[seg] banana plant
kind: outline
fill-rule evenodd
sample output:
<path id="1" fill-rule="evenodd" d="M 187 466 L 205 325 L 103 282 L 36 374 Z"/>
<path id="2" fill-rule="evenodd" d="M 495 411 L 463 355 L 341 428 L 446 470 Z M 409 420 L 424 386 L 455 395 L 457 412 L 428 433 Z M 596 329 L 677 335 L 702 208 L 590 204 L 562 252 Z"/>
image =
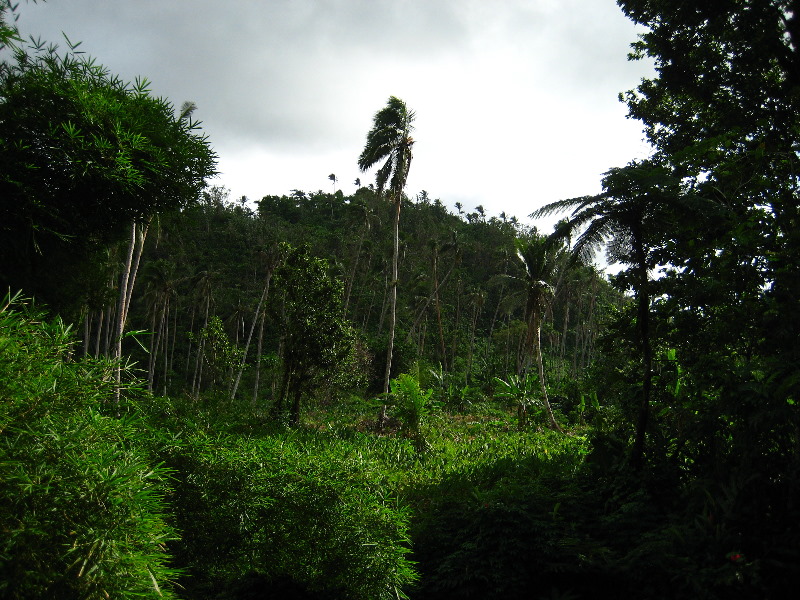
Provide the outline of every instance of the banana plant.
<path id="1" fill-rule="evenodd" d="M 527 375 L 509 374 L 506 380 L 495 377 L 494 381 L 500 390 L 495 392 L 496 396 L 513 401 L 517 408 L 518 422 L 519 430 L 527 428 L 529 408 L 533 403 L 534 392 L 533 389 L 535 381 Z"/>

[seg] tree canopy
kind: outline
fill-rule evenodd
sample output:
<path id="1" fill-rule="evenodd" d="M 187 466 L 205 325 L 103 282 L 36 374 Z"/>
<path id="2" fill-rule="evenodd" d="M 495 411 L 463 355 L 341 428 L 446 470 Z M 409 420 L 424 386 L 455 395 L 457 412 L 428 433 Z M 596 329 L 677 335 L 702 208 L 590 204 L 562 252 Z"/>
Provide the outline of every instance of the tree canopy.
<path id="1" fill-rule="evenodd" d="M 215 173 L 216 156 L 194 120 L 177 112 L 169 100 L 153 97 L 144 78 L 128 84 L 86 56 L 76 53 L 74 45 L 63 53 L 55 46 L 19 43 L 6 49 L 0 68 L 0 278 L 1 284 L 35 289 L 37 265 L 48 260 L 55 251 L 70 248 L 73 253 L 117 239 L 131 221 L 141 221 L 157 212 L 178 208 L 196 200 L 207 179 Z"/>

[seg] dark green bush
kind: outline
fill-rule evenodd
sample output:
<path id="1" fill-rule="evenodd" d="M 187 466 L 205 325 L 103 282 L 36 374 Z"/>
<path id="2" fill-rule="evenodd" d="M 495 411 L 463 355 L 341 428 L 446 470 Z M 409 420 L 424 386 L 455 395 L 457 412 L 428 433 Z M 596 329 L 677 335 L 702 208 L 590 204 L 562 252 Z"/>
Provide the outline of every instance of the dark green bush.
<path id="1" fill-rule="evenodd" d="M 316 461 L 299 447 L 277 436 L 258 440 L 197 433 L 189 439 L 165 449 L 166 462 L 177 474 L 174 502 L 177 526 L 182 532 L 182 540 L 173 546 L 177 560 L 189 568 L 195 589 L 215 594 L 252 572 L 269 581 L 288 576 L 308 590 L 344 599 L 374 599 L 403 597 L 403 589 L 417 577 L 408 558 L 408 514 L 389 497 L 384 497 L 362 484 L 357 465 L 316 456 Z"/>
<path id="2" fill-rule="evenodd" d="M 106 362 L 71 360 L 71 332 L 60 321 L 46 322 L 39 313 L 7 299 L 0 308 L 0 526 L 0 597 L 12 599 L 173 597 L 168 584 L 175 573 L 167 567 L 166 542 L 176 536 L 163 517 L 166 470 L 153 464 L 142 447 L 147 434 L 140 420 L 134 416 L 117 417 L 105 414 L 103 408 L 113 395 L 112 366 Z"/>

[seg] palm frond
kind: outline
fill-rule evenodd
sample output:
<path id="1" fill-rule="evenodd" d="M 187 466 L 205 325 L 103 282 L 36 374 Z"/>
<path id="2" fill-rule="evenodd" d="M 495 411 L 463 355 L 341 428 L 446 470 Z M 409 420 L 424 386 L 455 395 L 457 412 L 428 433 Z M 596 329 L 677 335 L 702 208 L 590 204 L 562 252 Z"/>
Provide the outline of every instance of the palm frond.
<path id="1" fill-rule="evenodd" d="M 378 190 L 378 193 L 382 193 L 385 188 L 386 181 L 387 181 L 392 171 L 393 166 L 393 162 L 391 157 L 389 157 L 383 166 L 377 171 L 376 176 L 376 186 Z"/>
<path id="2" fill-rule="evenodd" d="M 606 218 L 596 218 L 589 222 L 588 226 L 583 231 L 577 239 L 572 249 L 573 255 L 583 262 L 587 263 L 591 262 L 599 249 L 602 246 L 607 242 L 611 234 L 611 221 Z"/>
<path id="3" fill-rule="evenodd" d="M 409 110 L 403 101 L 391 95 L 385 106 L 374 115 L 373 126 L 367 136 L 367 141 L 357 163 L 361 171 L 365 171 L 382 161 L 386 160 L 376 174 L 376 184 L 379 191 L 383 191 L 388 183 L 398 199 L 407 180 L 411 159 L 411 148 L 414 142 L 410 135 L 413 128 L 414 112 Z"/>
<path id="4" fill-rule="evenodd" d="M 588 197 L 576 197 L 578 198 L 565 199 L 554 202 L 541 207 L 529 215 L 529 218 L 533 219 L 537 219 L 572 210 L 580 209 Z"/>

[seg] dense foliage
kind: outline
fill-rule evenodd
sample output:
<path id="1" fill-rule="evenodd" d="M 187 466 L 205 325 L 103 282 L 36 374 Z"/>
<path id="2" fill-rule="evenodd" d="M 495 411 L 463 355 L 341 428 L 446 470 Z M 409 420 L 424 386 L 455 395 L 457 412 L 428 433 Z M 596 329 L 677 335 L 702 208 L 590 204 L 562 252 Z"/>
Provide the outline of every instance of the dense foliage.
<path id="1" fill-rule="evenodd" d="M 68 277 L 55 277 L 56 273 L 72 274 L 91 267 L 87 263 L 100 248 L 125 235 L 125 227 L 133 221 L 144 221 L 156 212 L 178 208 L 194 200 L 214 172 L 215 156 L 187 112 L 178 115 L 170 102 L 152 96 L 144 79 L 129 85 L 98 64 L 71 49 L 63 52 L 53 45 L 19 43 L 2 50 L 0 65 L 0 287 L 22 286 L 53 304 L 64 305 L 64 296 L 78 291 Z"/>
<path id="2" fill-rule="evenodd" d="M 0 553 L 0 595 L 5 598 L 133 598 L 161 594 L 172 597 L 165 587 L 176 574 L 169 566 L 164 544 L 177 536 L 166 520 L 164 496 L 169 472 L 147 452 L 150 436 L 137 410 L 113 413 L 108 405 L 113 391 L 112 366 L 105 360 L 71 361 L 74 343 L 71 330 L 60 321 L 44 322 L 41 313 L 6 296 L 0 309 L 0 396 L 3 401 L 0 416 L 0 527 L 4 533 Z"/>
<path id="3" fill-rule="evenodd" d="M 4 251 L 0 257 L 3 281 L 52 302 L 51 314 L 8 296 L 0 314 L 0 597 L 347 598 L 704 598 L 786 598 L 800 581 L 800 484 L 798 202 L 800 6 L 787 0 L 687 2 L 618 0 L 625 14 L 646 28 L 631 57 L 654 59 L 657 75 L 622 97 L 654 146 L 651 158 L 608 170 L 599 195 L 565 199 L 533 214 L 566 213 L 550 235 L 513 218 L 449 209 L 426 193 L 405 196 L 413 115 L 397 97 L 378 113 L 359 164 L 364 169 L 385 160 L 376 181 L 353 194 L 293 191 L 287 195 L 231 200 L 223 188 L 202 188 L 214 157 L 184 110 L 181 114 L 87 62 L 40 48 L 3 63 L 0 78 Z M 147 171 L 166 146 L 182 178 Z M 51 260 L 59 245 L 86 249 L 70 270 Z M 601 248 L 622 270 L 608 279 L 589 265 Z M 56 128 L 39 127 L 54 100 L 67 106 Z M 58 286 L 33 286 L 32 274 L 51 276 Z M 0 24 L 0 43 L 14 43 L 13 27 Z M 35 239 L 38 255 L 15 243 Z M 123 242 L 116 226 L 131 227 L 131 239 Z"/>

